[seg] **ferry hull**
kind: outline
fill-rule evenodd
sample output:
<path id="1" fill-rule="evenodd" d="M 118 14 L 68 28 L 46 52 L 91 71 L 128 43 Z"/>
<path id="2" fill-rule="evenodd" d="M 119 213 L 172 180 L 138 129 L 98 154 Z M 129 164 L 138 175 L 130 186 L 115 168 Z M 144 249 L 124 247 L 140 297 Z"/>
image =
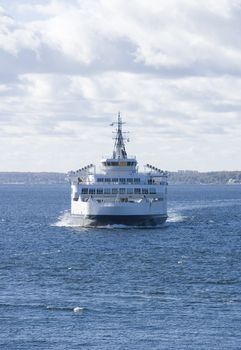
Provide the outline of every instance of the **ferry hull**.
<path id="1" fill-rule="evenodd" d="M 83 225 L 88 226 L 95 226 L 118 225 L 122 225 L 139 226 L 143 227 L 148 226 L 158 226 L 164 224 L 167 219 L 167 216 L 161 215 L 144 215 L 146 216 L 140 215 L 92 215 L 82 216 L 74 215 L 74 217 L 78 218 L 76 217 L 82 218 Z"/>
<path id="2" fill-rule="evenodd" d="M 119 224 L 125 225 L 144 226 L 155 226 L 163 224 L 167 220 L 166 200 L 151 202 L 145 199 L 138 202 L 129 202 L 125 203 L 117 202 L 99 202 L 93 199 L 86 202 L 80 200 L 72 202 L 71 214 L 75 217 L 80 219 L 81 225 L 86 226 L 95 226 Z"/>

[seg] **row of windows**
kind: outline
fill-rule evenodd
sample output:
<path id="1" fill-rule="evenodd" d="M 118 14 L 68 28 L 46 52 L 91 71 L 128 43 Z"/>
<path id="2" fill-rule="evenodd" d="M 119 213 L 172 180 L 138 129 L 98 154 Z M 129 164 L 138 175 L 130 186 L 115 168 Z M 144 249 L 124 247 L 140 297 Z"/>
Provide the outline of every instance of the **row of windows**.
<path id="1" fill-rule="evenodd" d="M 97 178 L 97 182 L 99 183 L 103 183 L 103 182 L 107 183 L 122 184 L 139 184 L 140 182 L 140 178 Z"/>
<path id="2" fill-rule="evenodd" d="M 128 162 L 124 161 L 118 162 L 119 161 L 115 162 L 103 162 L 101 163 L 105 166 L 135 166 L 136 164 L 136 162 Z"/>
<path id="3" fill-rule="evenodd" d="M 96 188 L 98 189 L 92 188 L 82 188 L 82 189 L 81 193 L 84 194 L 125 194 L 156 194 L 156 189 L 154 188 L 146 189 L 148 188 L 118 188 Z"/>
<path id="4" fill-rule="evenodd" d="M 140 184 L 141 181 L 140 178 L 97 178 L 97 182 L 100 183 L 104 183 L 111 184 L 109 183 L 116 184 L 122 184 L 120 185 L 127 184 Z M 147 183 L 150 185 L 155 183 L 154 179 L 148 179 Z"/>

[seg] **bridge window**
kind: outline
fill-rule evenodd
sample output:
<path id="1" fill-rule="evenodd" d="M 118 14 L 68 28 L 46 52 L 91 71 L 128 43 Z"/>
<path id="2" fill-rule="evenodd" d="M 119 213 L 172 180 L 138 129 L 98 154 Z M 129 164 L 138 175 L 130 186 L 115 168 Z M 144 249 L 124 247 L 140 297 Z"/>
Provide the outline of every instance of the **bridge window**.
<path id="1" fill-rule="evenodd" d="M 133 178 L 127 178 L 127 183 L 129 184 L 133 184 Z"/>

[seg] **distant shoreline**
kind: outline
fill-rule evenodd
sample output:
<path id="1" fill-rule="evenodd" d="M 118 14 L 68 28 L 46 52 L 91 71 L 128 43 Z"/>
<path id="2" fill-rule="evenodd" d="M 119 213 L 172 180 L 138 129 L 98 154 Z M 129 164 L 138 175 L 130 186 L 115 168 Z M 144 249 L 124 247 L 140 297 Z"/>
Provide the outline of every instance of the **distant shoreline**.
<path id="1" fill-rule="evenodd" d="M 224 185 L 241 185 L 241 171 L 222 171 L 202 172 L 186 170 L 182 170 L 175 172 L 168 172 L 168 181 L 170 185 L 219 185 L 217 184 Z M 0 185 L 28 185 L 37 184 L 41 185 L 68 184 L 67 178 L 67 173 L 48 172 L 0 172 Z"/>

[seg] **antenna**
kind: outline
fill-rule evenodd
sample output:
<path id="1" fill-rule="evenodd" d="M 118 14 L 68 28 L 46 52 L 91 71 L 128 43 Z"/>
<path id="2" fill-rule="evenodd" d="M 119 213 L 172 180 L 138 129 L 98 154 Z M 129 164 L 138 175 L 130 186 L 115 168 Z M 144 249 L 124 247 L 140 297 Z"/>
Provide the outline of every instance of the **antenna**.
<path id="1" fill-rule="evenodd" d="M 127 140 L 128 143 L 129 141 L 130 140 L 122 135 L 127 133 L 125 131 L 123 134 L 122 129 L 122 125 L 125 124 L 122 120 L 121 117 L 120 112 L 118 112 L 118 121 L 110 124 L 112 126 L 117 125 L 117 128 L 115 132 L 116 134 L 114 138 L 113 138 L 115 141 L 113 153 L 113 158 L 116 159 L 125 159 L 127 158 L 127 154 L 124 141 Z"/>

